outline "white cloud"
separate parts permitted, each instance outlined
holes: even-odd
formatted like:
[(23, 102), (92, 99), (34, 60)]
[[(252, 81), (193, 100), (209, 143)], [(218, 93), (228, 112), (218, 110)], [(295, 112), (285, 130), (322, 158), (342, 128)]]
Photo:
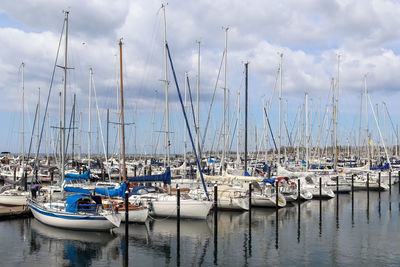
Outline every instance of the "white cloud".
[[(342, 55), (340, 74), (341, 96), (345, 102), (358, 96), (363, 87), (362, 76), (368, 72), (368, 85), (371, 92), (396, 92), (400, 85), (400, 79), (397, 74), (400, 63), (397, 44), (400, 4), (394, 1), (288, 1), (169, 1), (167, 8), (167, 35), (179, 81), (183, 91), (183, 73), (189, 71), (193, 93), (195, 89), (197, 66), (197, 40), (201, 40), (201, 99), (205, 117), (214, 87), (225, 41), (223, 26), (229, 26), (228, 39), (228, 86), (234, 94), (243, 80), (243, 62), (250, 61), (251, 100), (256, 101), (263, 96), (271, 97), (279, 62), (279, 53), (283, 51), (283, 97), (288, 97), (295, 107), (304, 100), (304, 92), (307, 91), (316, 98), (326, 97), (329, 91), (331, 79), (337, 75), (337, 52)], [(69, 66), (75, 68), (68, 77), (71, 91), (77, 93), (79, 109), (86, 109), (88, 96), (88, 69), (92, 66), (101, 110), (115, 108), (116, 84), (119, 68), (117, 57), (119, 37), (123, 37), (124, 47), (124, 71), (127, 106), (131, 109), (136, 102), (140, 113), (149, 115), (153, 107), (154, 93), (158, 89), (157, 110), (162, 111), (164, 98), (163, 83), (163, 32), (161, 5), (160, 1), (40, 1), (3, 1), (1, 9), (4, 14), (25, 26), (22, 30), (8, 27), (6, 19), (0, 27), (0, 92), (2, 96), (0, 108), (7, 112), (19, 110), (19, 78), (18, 67), (22, 60), (26, 63), (26, 84), (29, 106), (34, 107), (36, 102), (37, 87), (42, 87), (42, 96), (47, 93), (63, 18), (62, 9), (70, 9), (70, 47)], [(61, 89), (62, 73), (58, 69), (52, 103), (52, 112), (56, 113), (58, 108), (57, 91)], [(176, 92), (170, 72), (171, 111), (178, 110)], [(217, 92), (217, 106), (221, 107), (223, 68)], [(64, 64), (61, 57), (58, 64)]]

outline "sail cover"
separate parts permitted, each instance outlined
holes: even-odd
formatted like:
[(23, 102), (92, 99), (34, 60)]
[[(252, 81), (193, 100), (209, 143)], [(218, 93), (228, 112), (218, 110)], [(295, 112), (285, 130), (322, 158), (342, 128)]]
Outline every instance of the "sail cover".
[(129, 181), (137, 183), (138, 182), (164, 182), (164, 184), (171, 184), (171, 177), (170, 168), (168, 167), (165, 172), (164, 174), (156, 175), (143, 176), (133, 177), (128, 178)]

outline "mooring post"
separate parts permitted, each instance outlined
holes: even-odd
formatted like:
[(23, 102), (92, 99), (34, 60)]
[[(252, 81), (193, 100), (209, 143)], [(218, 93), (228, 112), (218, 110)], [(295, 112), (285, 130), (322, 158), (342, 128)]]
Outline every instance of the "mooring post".
[(319, 177), (319, 198), (322, 199), (322, 179), (323, 178)]
[(367, 200), (369, 204), (369, 173), (367, 173)]
[(14, 168), (13, 173), (13, 179), (14, 183), (13, 184), (13, 188), (15, 188), (16, 176), (16, 168)]
[(177, 265), (180, 266), (180, 188), (178, 185), (177, 190)]
[[(218, 211), (217, 212), (218, 204), (218, 185), (216, 184), (214, 184), (214, 263), (216, 266), (217, 260), (217, 255), (218, 245), (217, 241), (218, 231), (218, 225), (217, 221)], [(214, 168), (213, 169), (214, 171)]]
[(218, 185), (216, 184), (214, 184), (214, 210), (216, 211), (218, 206), (217, 202), (218, 198)]
[(391, 183), (392, 185), (391, 180), (391, 171), (389, 171), (389, 194), (391, 194)]
[(252, 184), (253, 183), (249, 182), (249, 210), (251, 213), (251, 209), (252, 195)]
[(301, 192), (300, 183), (300, 179), (298, 179), (297, 182), (297, 190), (298, 188), (297, 192), (298, 190), (297, 194), (298, 192), (297, 200), (299, 205), (300, 205), (301, 197)]
[(24, 191), (27, 191), (27, 173), (25, 170), (24, 175)]
[(378, 175), (378, 190), (380, 193), (381, 189), (381, 172), (379, 172)]
[(275, 184), (276, 186), (276, 212), (278, 212), (279, 202), (279, 186), (278, 188), (279, 184), (279, 182), (277, 179)]
[(134, 177), (137, 177), (137, 165), (134, 165)]
[(129, 241), (128, 243), (129, 233), (129, 206), (128, 199), (129, 195), (129, 191), (128, 188), (125, 192), (125, 256), (124, 254), (125, 260), (125, 266), (129, 266), (128, 263), (128, 249)]
[(336, 194), (339, 194), (339, 176), (337, 176), (336, 179)]
[(177, 187), (177, 222), (179, 226), (180, 223), (180, 187)]

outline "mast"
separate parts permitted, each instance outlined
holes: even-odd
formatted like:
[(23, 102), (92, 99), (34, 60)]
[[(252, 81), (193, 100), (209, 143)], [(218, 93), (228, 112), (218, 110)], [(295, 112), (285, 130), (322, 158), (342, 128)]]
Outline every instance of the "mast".
[(166, 46), (167, 42), (166, 37), (166, 22), (165, 7), (163, 3), (162, 5), (163, 12), (164, 30), (163, 40), (164, 48), (164, 76), (165, 96), (165, 136), (166, 156), (166, 166), (170, 166), (170, 149), (169, 130), (169, 111), (168, 90), (168, 85), (167, 64), (167, 53)]
[(308, 134), (309, 136), (308, 125), (308, 93), (306, 93), (305, 96), (305, 121), (306, 127), (305, 125), (306, 139), (306, 170), (308, 170), (309, 164), (309, 141)]
[[(184, 167), (183, 176), (185, 180), (187, 175), (186, 170), (186, 164), (187, 156), (186, 158), (187, 143), (187, 139), (186, 141), (187, 135), (186, 123), (184, 120), (184, 129), (183, 127), (184, 135), (184, 161), (183, 165)], [(185, 87), (185, 93), (184, 97), (185, 99), (184, 106), (186, 112), (187, 102), (187, 88), (188, 74), (189, 73), (185, 72), (185, 83), (184, 81)]]
[(22, 69), (22, 138), (21, 142), (22, 141), (21, 147), (22, 153), (22, 169), (24, 174), (24, 156), (25, 158), (24, 151), (24, 65), (25, 65), (23, 61), (21, 65)]
[(120, 54), (120, 84), (121, 110), (121, 121), (122, 149), (122, 164), (123, 180), (125, 181), (127, 180), (126, 173), (125, 153), (125, 138), (124, 111), (124, 107), (123, 88), (123, 77), (122, 58), (122, 37), (119, 42)]
[(65, 168), (65, 134), (66, 112), (66, 97), (67, 75), (67, 56), (68, 34), (68, 19), (69, 11), (65, 11), (65, 44), (64, 65), (64, 74), (63, 95), (63, 114), (61, 134), (62, 134), (61, 143), (61, 181), (63, 181), (65, 177), (65, 172), (64, 174)]
[(367, 152), (368, 164), (370, 161), (370, 142), (369, 133), (368, 116), (368, 97), (367, 84), (366, 80), (367, 76), (365, 73), (364, 78), (364, 88), (365, 92), (366, 110), (366, 129), (367, 147)]
[(39, 150), (39, 141), (40, 135), (39, 137), (40, 123), (40, 86), (38, 89), (38, 103), (37, 120), (37, 150)]
[(284, 122), (285, 127), (283, 128), (285, 128), (284, 132), (286, 133), (285, 136), (285, 142), (284, 146), (285, 144), (284, 151), (284, 161), (286, 164), (287, 158), (287, 148), (288, 144), (287, 139), (288, 139), (287, 132), (287, 124), (288, 112), (287, 108), (288, 110), (288, 101), (289, 100), (285, 99), (285, 124)]
[(223, 111), (223, 132), (222, 134), (223, 138), (222, 155), (221, 166), (223, 167), (225, 159), (226, 153), (226, 107), (226, 92), (227, 68), (227, 43), (228, 33), (229, 27), (226, 27), (225, 30), (225, 49), (224, 76), (224, 89), (223, 87), (224, 92)]
[(237, 115), (237, 122), (239, 125), (239, 129), (238, 134), (236, 139), (237, 143), (237, 160), (236, 158), (237, 164), (240, 164), (240, 156), (239, 152), (240, 146), (240, 134), (239, 132), (241, 128), (240, 121), (240, 91), (238, 91), (237, 98), (237, 104), (238, 108)]
[(198, 64), (197, 83), (197, 94), (196, 99), (197, 103), (196, 110), (196, 114), (197, 120), (196, 118), (197, 123), (196, 130), (196, 148), (198, 152), (199, 157), (201, 158), (200, 148), (199, 133), (200, 128), (199, 117), (199, 105), (200, 93), (199, 95), (200, 87), (200, 41), (197, 41), (198, 45)]
[(363, 94), (361, 91), (360, 102), (360, 114), (359, 125), (358, 142), (358, 153), (359, 163), (361, 159), (361, 130), (362, 111), (362, 98)]
[(74, 98), (73, 111), (72, 130), (72, 159), (74, 162), (75, 158), (75, 118), (76, 102), (76, 94), (74, 94)]
[(280, 165), (280, 161), (281, 155), (280, 156), (281, 145), (281, 111), (282, 93), (282, 63), (283, 53), (280, 53), (280, 84), (279, 101), (279, 106), (278, 123), (278, 143), (279, 141), (278, 150), (278, 162)]
[(91, 109), (92, 85), (92, 78), (93, 72), (91, 67), (89, 70), (89, 99), (88, 116), (89, 116), (88, 120), (88, 167), (90, 170), (91, 152)]
[(245, 65), (245, 156), (244, 171), (246, 174), (247, 170), (247, 163), (248, 137), (248, 114), (248, 64), (250, 63), (246, 62)]

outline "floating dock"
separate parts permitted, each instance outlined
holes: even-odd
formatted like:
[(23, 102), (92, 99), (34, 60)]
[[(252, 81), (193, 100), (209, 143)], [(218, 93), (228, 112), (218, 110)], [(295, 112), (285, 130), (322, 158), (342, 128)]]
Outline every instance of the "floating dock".
[(32, 217), (32, 214), (28, 206), (14, 206), (12, 207), (4, 207), (0, 208), (0, 220), (4, 220), (18, 218)]

